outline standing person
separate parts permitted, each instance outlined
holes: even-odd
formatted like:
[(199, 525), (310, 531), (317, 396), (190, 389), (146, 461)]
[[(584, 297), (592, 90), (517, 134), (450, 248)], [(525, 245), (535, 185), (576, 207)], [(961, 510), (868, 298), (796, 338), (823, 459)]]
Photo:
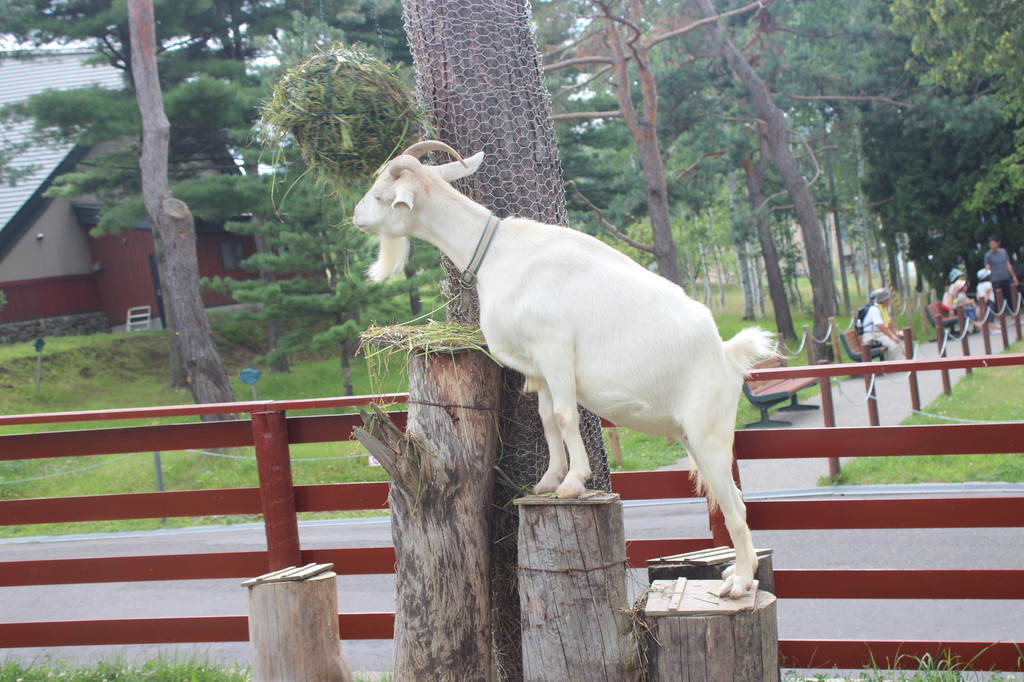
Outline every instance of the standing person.
[(877, 341), (885, 347), (887, 360), (905, 360), (905, 353), (902, 335), (896, 330), (888, 312), (888, 304), (891, 299), (890, 291), (884, 287), (871, 293), (872, 302), (863, 320), (863, 331), (861, 342), (863, 346), (868, 346), (870, 341)]
[(1011, 283), (1018, 284), (1018, 280), (1013, 268), (1010, 263), (1008, 254), (1000, 245), (1000, 238), (996, 235), (991, 235), (988, 240), (990, 249), (984, 256), (985, 267), (990, 271), (991, 280), (994, 290), (1003, 292), (1003, 299), (1008, 305), (1013, 306)]

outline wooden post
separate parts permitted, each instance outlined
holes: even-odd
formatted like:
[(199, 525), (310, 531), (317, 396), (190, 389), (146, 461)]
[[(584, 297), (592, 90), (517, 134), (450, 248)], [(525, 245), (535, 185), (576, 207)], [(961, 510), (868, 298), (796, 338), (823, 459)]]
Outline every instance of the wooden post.
[(673, 581), (654, 581), (644, 607), (644, 617), (650, 629), (647, 634), (648, 682), (777, 682), (780, 678), (778, 655), (778, 637), (775, 596), (765, 591), (757, 590), (737, 600), (717, 598), (718, 580), (691, 580), (680, 578)]
[[(943, 325), (944, 315), (940, 314), (935, 320), (936, 334), (936, 340), (938, 348), (938, 357), (947, 357), (946, 348), (947, 333), (944, 323)], [(944, 394), (948, 395), (951, 394), (951, 384), (949, 370), (943, 368), (940, 372)]]
[[(868, 374), (864, 374), (867, 407), (869, 415), (869, 422), (871, 426), (879, 426), (879, 418), (874, 379), (874, 375)], [(861, 362), (871, 363), (871, 346), (863, 342), (860, 349), (860, 354)]]
[(1001, 330), (1001, 335), (1003, 343), (1003, 350), (1007, 349), (1009, 345), (1009, 331), (1006, 322), (1006, 308), (1003, 304), (1003, 300), (1002, 291), (996, 291), (996, 305), (1000, 313), (999, 318), (999, 322)]
[(376, 405), (373, 415), (364, 415), (365, 428), (353, 431), (359, 440), (391, 476), (389, 500), (396, 557), (396, 595), (394, 649), (394, 680), (494, 680), (494, 669), (491, 642), (491, 565), (490, 514), (498, 446), (499, 366), (480, 351), (432, 352), (413, 350), (409, 362), (409, 406), (407, 432), (404, 436)]
[(919, 316), (922, 327), (922, 338), (926, 339), (929, 334), (928, 315), (926, 308), (927, 306), (922, 300), (920, 291), (916, 293), (917, 302), (920, 312)]
[(815, 355), (813, 339), (811, 329), (809, 325), (803, 325), (802, 333), (807, 347), (807, 358), (808, 366), (814, 366), (817, 362)]
[(834, 317), (829, 317), (828, 320), (829, 328), (831, 332), (830, 336), (832, 344), (833, 353), (833, 357), (837, 363), (842, 362), (842, 355), (840, 349), (840, 342), (838, 337), (840, 333)]
[(623, 458), (619, 433), (617, 427), (611, 426), (604, 430), (607, 435), (609, 457), (611, 462), (621, 466), (623, 463)]
[(515, 500), (520, 515), (519, 538), (519, 584), (521, 604), (524, 678), (527, 682), (575, 680), (619, 682), (639, 679), (640, 671), (632, 631), (626, 582), (626, 558), (622, 508), (618, 495), (607, 493), (584, 493), (578, 500), (562, 500), (546, 496), (531, 496)]
[(293, 480), (291, 470), (286, 420), (284, 411), (252, 412), (251, 419), (257, 462), (262, 507), (268, 551), (268, 569), (274, 571), (301, 563)]
[[(919, 412), (921, 408), (920, 394), (917, 373), (911, 370), (908, 375), (908, 379), (911, 401), (912, 410)], [(908, 326), (903, 329), (903, 337), (905, 356), (908, 359), (913, 359), (913, 331), (912, 327)]]
[[(962, 356), (966, 357), (970, 356), (969, 331), (969, 327), (973, 325), (966, 317), (964, 307), (958, 308), (958, 321), (961, 331), (961, 336)], [(964, 369), (966, 375), (972, 374), (972, 368), (968, 367)]]
[(354, 678), (340, 644), (336, 578), (332, 564), (311, 564), (302, 568), (290, 567), (243, 583), (249, 590), (249, 635), (252, 653), (252, 682), (306, 682), (312, 680), (327, 682), (349, 682)]
[(1017, 312), (1013, 316), (1015, 324), (1016, 338), (1018, 342), (1022, 340), (1022, 328), (1020, 312), (1021, 312), (1021, 301), (1018, 284), (1012, 284), (1011, 287), (1012, 295)]

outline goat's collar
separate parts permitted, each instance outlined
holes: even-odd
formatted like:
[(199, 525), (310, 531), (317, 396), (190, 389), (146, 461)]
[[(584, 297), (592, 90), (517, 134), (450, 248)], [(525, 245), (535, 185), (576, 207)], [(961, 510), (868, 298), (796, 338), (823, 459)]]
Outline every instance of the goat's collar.
[(468, 310), (471, 304), (470, 290), (475, 286), (477, 279), (477, 273), (490, 246), (501, 221), (492, 214), (488, 218), (487, 222), (468, 265), (461, 274), (459, 279), (460, 291), (459, 312), (464, 312)]

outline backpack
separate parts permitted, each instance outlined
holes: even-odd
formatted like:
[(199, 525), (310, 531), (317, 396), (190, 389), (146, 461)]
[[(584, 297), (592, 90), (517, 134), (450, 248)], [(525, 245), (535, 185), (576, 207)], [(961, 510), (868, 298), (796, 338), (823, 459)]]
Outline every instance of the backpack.
[(857, 335), (860, 336), (864, 333), (864, 319), (872, 306), (869, 304), (863, 306), (857, 310), (855, 321), (855, 327)]

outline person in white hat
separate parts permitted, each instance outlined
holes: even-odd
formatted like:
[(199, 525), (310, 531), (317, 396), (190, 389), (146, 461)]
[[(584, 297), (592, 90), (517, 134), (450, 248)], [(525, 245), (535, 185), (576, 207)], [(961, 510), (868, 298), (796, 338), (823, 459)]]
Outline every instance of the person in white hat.
[(887, 288), (876, 289), (871, 294), (871, 304), (863, 320), (863, 333), (861, 339), (862, 345), (868, 345), (870, 341), (878, 341), (886, 348), (886, 360), (904, 360), (906, 356), (902, 336), (895, 328), (888, 313), (888, 305), (891, 300), (891, 294)]

